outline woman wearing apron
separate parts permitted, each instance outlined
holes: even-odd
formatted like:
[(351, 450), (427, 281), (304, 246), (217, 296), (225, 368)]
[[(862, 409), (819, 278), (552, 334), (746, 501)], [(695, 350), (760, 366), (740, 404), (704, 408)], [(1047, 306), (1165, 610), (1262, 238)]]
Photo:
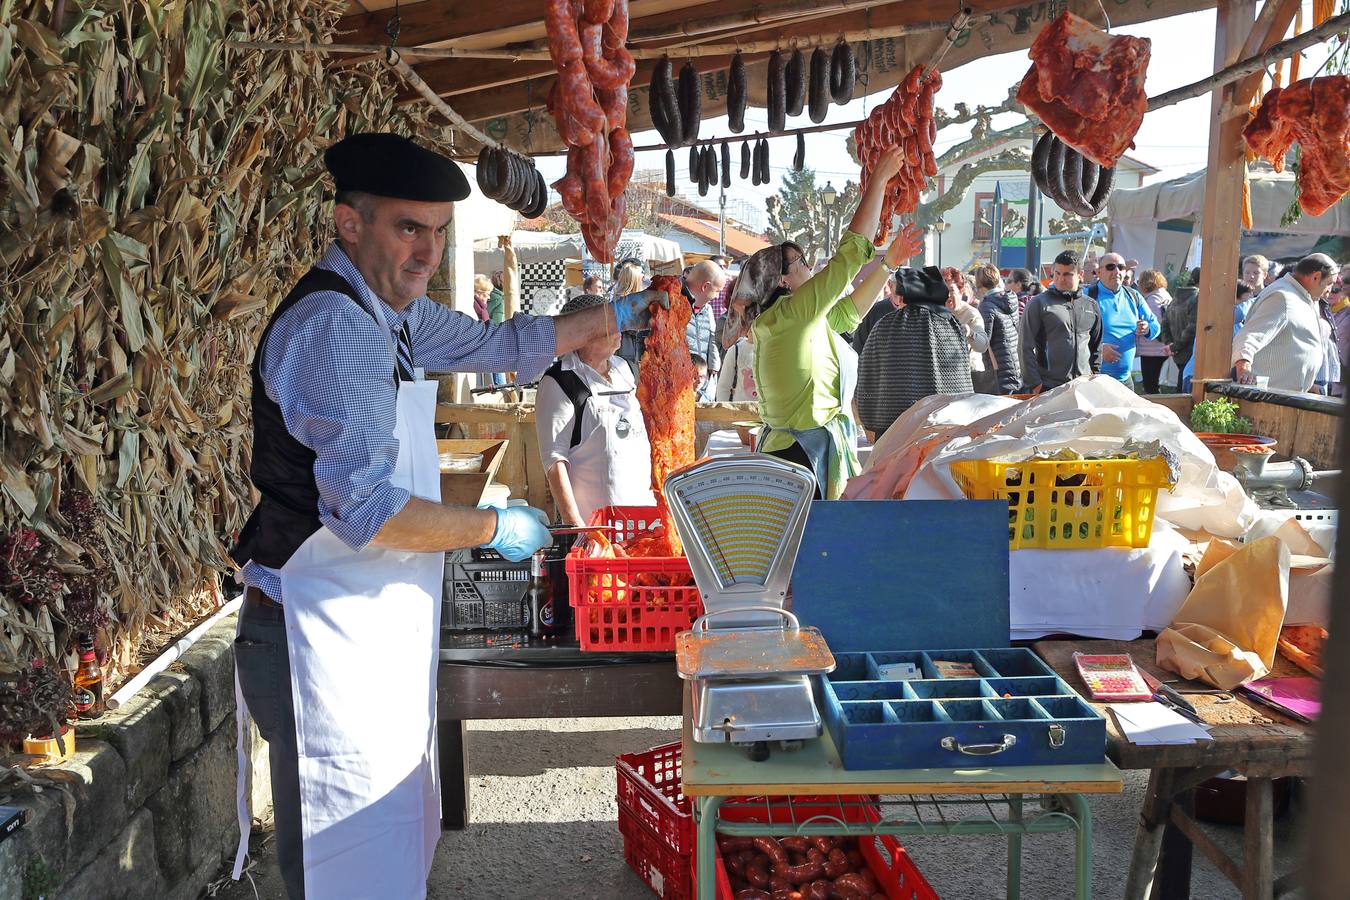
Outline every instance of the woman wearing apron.
[[(615, 353), (619, 346), (619, 333), (601, 336), (585, 346), (560, 358), (540, 381), (536, 399), (536, 426), (543, 465), (563, 524), (574, 526), (588, 524), (593, 511), (610, 505), (649, 506), (656, 503), (650, 487), (650, 445), (636, 397), (636, 381), (627, 363)], [(604, 299), (583, 294), (568, 301), (561, 313), (566, 314), (602, 303)]]
[(871, 174), (869, 184), (833, 258), (814, 276), (798, 245), (789, 242), (757, 252), (743, 265), (731, 303), (746, 300), (755, 344), (754, 371), (764, 429), (758, 449), (813, 469), (819, 497), (838, 499), (848, 478), (860, 470), (855, 450), (855, 428), (850, 412), (858, 358), (841, 335), (853, 331), (879, 295), (889, 272), (922, 249), (921, 232), (912, 226), (900, 231), (886, 252), (886, 264), (871, 271), (848, 298), (843, 292), (875, 252), (871, 241), (877, 230), (886, 185), (900, 167), (903, 153), (895, 147), (882, 154)]

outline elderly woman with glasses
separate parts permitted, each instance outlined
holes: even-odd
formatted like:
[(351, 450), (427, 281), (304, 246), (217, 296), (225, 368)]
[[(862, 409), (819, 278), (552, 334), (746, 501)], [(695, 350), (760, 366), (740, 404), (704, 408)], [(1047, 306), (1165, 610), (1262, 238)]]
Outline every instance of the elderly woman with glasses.
[(738, 320), (750, 321), (755, 345), (754, 372), (765, 429), (759, 440), (759, 450), (803, 465), (815, 472), (818, 495), (832, 500), (840, 496), (847, 479), (858, 472), (854, 425), (850, 413), (858, 359), (841, 334), (853, 331), (879, 295), (890, 271), (921, 250), (921, 231), (911, 226), (901, 231), (885, 252), (885, 264), (872, 270), (847, 298), (844, 291), (876, 252), (870, 240), (877, 231), (886, 184), (902, 165), (902, 152), (895, 147), (882, 154), (870, 176), (868, 186), (833, 258), (815, 275), (797, 243), (787, 242), (760, 251), (745, 262), (730, 301), (727, 328), (733, 328)]

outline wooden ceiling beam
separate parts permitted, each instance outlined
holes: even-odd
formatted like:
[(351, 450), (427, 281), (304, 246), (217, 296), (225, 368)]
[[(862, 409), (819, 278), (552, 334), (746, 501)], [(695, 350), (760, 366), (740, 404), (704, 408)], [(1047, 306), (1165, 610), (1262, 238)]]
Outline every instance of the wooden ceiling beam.
[[(414, 68), (431, 87), (443, 96), (453, 96), (506, 85), (512, 82), (551, 75), (552, 64), (535, 61), (516, 62), (491, 60), (448, 59), (421, 63)], [(813, 36), (830, 35), (867, 28), (882, 28), (928, 21), (915, 18), (915, 10), (931, 13), (941, 8), (938, 2), (915, 2), (893, 3), (866, 11), (857, 11), (810, 20), (804, 20), (763, 30), (745, 32), (736, 36), (739, 41), (762, 40), (781, 35), (786, 39), (802, 40)], [(701, 72), (729, 66), (730, 55), (701, 58), (697, 64)], [(631, 83), (643, 87), (650, 78), (651, 60), (639, 60), (639, 73)], [(727, 35), (709, 34), (708, 42), (727, 41)], [(677, 58), (681, 55), (678, 47), (673, 47), (670, 55)], [(682, 41), (686, 45), (697, 45), (702, 41)], [(985, 0), (984, 6), (994, 6), (998, 3)], [(715, 66), (714, 59), (726, 59)], [(725, 6), (709, 4), (725, 11)], [(745, 54), (750, 57), (768, 54)]]
[[(553, 80), (552, 76), (528, 83), (522, 82), (462, 95), (452, 105), (459, 114), (469, 121), (478, 121), (521, 112), (532, 107), (543, 112), (544, 102)], [(644, 89), (650, 79), (656, 60), (639, 61), (633, 84)], [(700, 61), (700, 71), (715, 70), (728, 67), (731, 61), (730, 56), (708, 58)], [(407, 102), (415, 102), (415, 98), (410, 96)]]
[[(544, 0), (494, 0), (472, 3), (467, 0), (423, 0), (401, 5), (399, 45), (408, 46), (483, 48), (503, 47), (510, 44), (540, 40), (546, 37), (543, 20)], [(383, 44), (389, 41), (384, 29), (393, 12), (392, 7), (377, 11), (354, 14), (340, 18), (334, 38), (336, 42), (358, 44)], [(630, 16), (632, 20), (688, 8), (691, 0), (630, 0)]]

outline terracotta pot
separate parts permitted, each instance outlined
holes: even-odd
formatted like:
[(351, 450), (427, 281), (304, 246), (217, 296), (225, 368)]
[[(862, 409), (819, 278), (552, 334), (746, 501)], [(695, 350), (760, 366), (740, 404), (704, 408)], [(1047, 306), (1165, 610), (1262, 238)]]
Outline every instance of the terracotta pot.
[(54, 738), (35, 738), (30, 736), (24, 740), (24, 753), (41, 756), (49, 760), (71, 759), (75, 753), (76, 733), (73, 727), (67, 725), (62, 728), (66, 753), (62, 753), (60, 743)]
[(741, 443), (753, 452), (757, 442), (758, 430), (762, 423), (755, 421), (741, 421), (733, 423), (733, 426), (736, 430)]
[(1232, 472), (1236, 466), (1237, 458), (1230, 448), (1241, 445), (1252, 445), (1263, 446), (1273, 449), (1277, 442), (1275, 438), (1248, 434), (1230, 434), (1197, 432), (1196, 436), (1211, 450), (1220, 469), (1227, 472)]

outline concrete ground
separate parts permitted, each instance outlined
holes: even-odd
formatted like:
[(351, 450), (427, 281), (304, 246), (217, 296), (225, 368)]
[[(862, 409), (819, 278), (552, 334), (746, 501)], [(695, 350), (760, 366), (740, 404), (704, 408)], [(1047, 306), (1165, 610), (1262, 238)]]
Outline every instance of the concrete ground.
[[(614, 757), (678, 739), (679, 719), (668, 717), (642, 718), (519, 720), (469, 723), (468, 746), (472, 789), (471, 825), (463, 831), (443, 834), (427, 893), (434, 900), (453, 898), (588, 898), (592, 900), (641, 900), (654, 895), (624, 863), (615, 797)], [(949, 900), (982, 900), (1004, 896), (1005, 843), (997, 837), (915, 838), (906, 841), (912, 856), (938, 893)], [(1121, 896), (1147, 773), (1128, 772), (1124, 794), (1091, 799), (1094, 822), (1094, 895), (1103, 899)], [(1035, 900), (1072, 897), (1072, 835), (1028, 836), (1023, 849), (1023, 897)], [(269, 832), (255, 836), (251, 882), (230, 883), (227, 871), (204, 895), (219, 900), (285, 900)], [(1215, 868), (1196, 853), (1191, 897), (1201, 900), (1226, 900), (1239, 894)], [(1290, 814), (1277, 825), (1276, 874), (1292, 870), (1297, 857)], [(1211, 826), (1209, 831), (1231, 856), (1241, 855), (1241, 829)]]

